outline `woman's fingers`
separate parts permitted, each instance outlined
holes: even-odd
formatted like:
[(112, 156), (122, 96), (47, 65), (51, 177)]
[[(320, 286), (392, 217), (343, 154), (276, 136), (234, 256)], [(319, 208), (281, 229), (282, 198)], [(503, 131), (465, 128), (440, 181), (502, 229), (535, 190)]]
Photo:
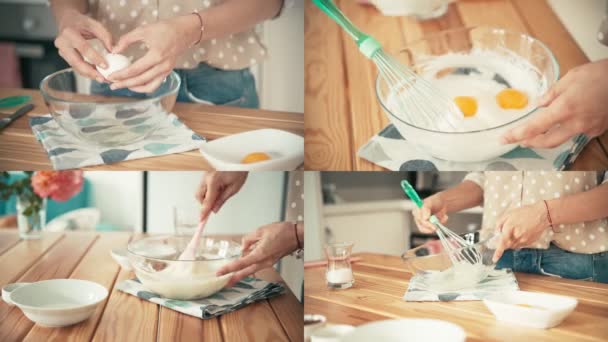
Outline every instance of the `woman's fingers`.
[(112, 37), (110, 32), (99, 22), (91, 19), (90, 22), (90, 26), (89, 30), (97, 39), (101, 41), (107, 51), (112, 51)]
[(134, 87), (129, 88), (130, 90), (141, 93), (151, 93), (158, 89), (164, 80), (166, 76), (162, 75), (160, 76), (145, 84), (145, 85)]
[(159, 58), (154, 56), (156, 55), (152, 51), (148, 51), (145, 55), (126, 68), (113, 73), (109, 77), (112, 81), (119, 82), (137, 76), (147, 71), (152, 68), (158, 66), (162, 66), (162, 70), (166, 69), (165, 63), (161, 63)]
[(124, 79), (120, 81), (115, 81), (111, 86), (112, 89), (128, 88), (130, 89), (134, 88), (141, 87), (155, 80), (161, 76), (164, 77), (165, 71), (160, 65), (156, 65), (140, 74), (133, 77)]
[(529, 121), (509, 131), (501, 137), (501, 142), (504, 144), (510, 144), (533, 138), (538, 135), (546, 132), (558, 123), (565, 119), (567, 114), (563, 110), (559, 110), (560, 106), (554, 101), (550, 106), (543, 109), (533, 118)]
[(222, 192), (219, 197), (216, 201), (216, 203), (213, 208), (213, 212), (217, 213), (228, 199), (237, 193), (239, 189), (235, 186), (231, 185)]
[(508, 226), (505, 226), (502, 231), (502, 233), (493, 257), (493, 262), (497, 262), (504, 253), (505, 250), (510, 248), (513, 245), (512, 227)]
[(103, 68), (107, 68), (107, 63), (104, 57), (92, 48), (88, 41), (83, 38), (80, 33), (73, 30), (65, 30), (64, 35), (65, 39), (68, 40), (70, 45), (79, 52), (82, 57), (88, 62), (99, 66)]
[(262, 256), (257, 253), (251, 253), (234, 261), (222, 267), (217, 271), (216, 275), (219, 276), (244, 269), (249, 266), (258, 262), (262, 260)]
[(131, 44), (143, 40), (145, 35), (145, 31), (141, 26), (135, 29), (122, 36), (121, 37), (112, 50), (113, 53), (121, 53), (128, 48)]
[(231, 278), (226, 286), (227, 287), (231, 287), (238, 283), (239, 281), (248, 276), (256, 272), (260, 269), (263, 268), (263, 265), (255, 263), (237, 272), (235, 272)]
[(71, 48), (60, 49), (59, 52), (60, 56), (65, 59), (67, 63), (73, 67), (75, 71), (84, 76), (91, 79), (94, 79), (101, 83), (104, 79), (93, 66), (85, 62), (82, 57), (75, 49)]
[(553, 148), (558, 146), (569, 140), (572, 137), (581, 132), (576, 132), (575, 127), (567, 122), (560, 124), (560, 126), (556, 126), (547, 132), (543, 134), (538, 135), (530, 139), (527, 139), (522, 142), (522, 145), (526, 147), (541, 148)]

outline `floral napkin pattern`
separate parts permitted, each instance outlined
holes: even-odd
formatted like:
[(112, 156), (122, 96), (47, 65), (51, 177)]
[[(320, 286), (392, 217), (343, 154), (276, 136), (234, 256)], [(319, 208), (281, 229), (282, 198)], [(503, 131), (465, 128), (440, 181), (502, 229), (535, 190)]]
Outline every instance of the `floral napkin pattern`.
[(433, 301), (478, 301), (494, 293), (519, 290), (519, 285), (513, 273), (510, 269), (504, 269), (500, 270), (492, 270), (486, 278), (478, 283), (474, 288), (465, 289), (456, 291), (442, 292), (429, 290), (424, 284), (421, 275), (415, 275), (411, 278), (406, 292), (403, 298), (406, 301), (414, 302)]
[(189, 301), (168, 299), (161, 296), (146, 289), (137, 278), (122, 281), (115, 287), (119, 290), (179, 312), (204, 319), (216, 317), (239, 309), (251, 303), (262, 300), (274, 297), (284, 293), (285, 287), (279, 283), (273, 283), (252, 277), (247, 277), (242, 280), (231, 288), (226, 288), (211, 296), (202, 299)]
[[(30, 118), (30, 125), (36, 138), (43, 146), (48, 155), (55, 170), (73, 169), (96, 165), (110, 164), (123, 161), (184, 152), (197, 149), (205, 142), (204, 138), (195, 133), (178, 119), (176, 115), (171, 113), (158, 129), (143, 140), (126, 146), (114, 147), (101, 147), (87, 143), (63, 130), (49, 114)], [(106, 126), (95, 127), (95, 123), (91, 123), (90, 129), (102, 129)]]
[(393, 171), (503, 171), (526, 170), (563, 170), (569, 167), (590, 140), (584, 135), (579, 135), (558, 147), (551, 149), (533, 149), (519, 147), (493, 160), (471, 163), (454, 162), (437, 159), (429, 155), (401, 136), (395, 126), (390, 124), (359, 149), (358, 156), (378, 165)]

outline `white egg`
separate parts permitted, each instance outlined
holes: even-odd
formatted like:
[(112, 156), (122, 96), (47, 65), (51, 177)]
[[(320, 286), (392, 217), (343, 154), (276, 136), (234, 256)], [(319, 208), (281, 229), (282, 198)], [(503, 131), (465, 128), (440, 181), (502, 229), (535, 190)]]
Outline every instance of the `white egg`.
[(99, 66), (96, 67), (99, 72), (107, 79), (109, 75), (120, 70), (127, 68), (131, 64), (129, 58), (123, 55), (119, 54), (110, 54), (105, 55), (106, 62), (108, 66), (106, 69), (103, 69)]

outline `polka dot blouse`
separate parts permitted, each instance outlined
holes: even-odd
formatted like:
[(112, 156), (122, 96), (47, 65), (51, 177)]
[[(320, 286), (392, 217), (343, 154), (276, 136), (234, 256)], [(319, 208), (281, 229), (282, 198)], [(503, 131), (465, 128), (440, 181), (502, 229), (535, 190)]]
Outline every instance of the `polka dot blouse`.
[[(533, 204), (543, 200), (548, 200), (586, 191), (598, 185), (598, 174), (594, 172), (557, 172), (535, 171), (511, 172), (498, 171), (494, 172), (476, 172), (470, 173), (464, 178), (477, 184), (484, 190), (483, 211), (483, 219), (481, 233), (482, 239), (490, 236), (495, 230), (496, 222), (500, 216), (510, 209)], [(546, 229), (541, 237), (527, 248), (547, 249), (552, 242), (562, 249), (573, 252), (586, 254), (604, 252), (608, 247), (608, 220), (605, 218), (598, 220), (565, 225), (561, 224), (554, 228), (555, 232), (551, 228)], [(604, 178), (604, 182), (608, 182), (608, 172)]]
[(302, 222), (304, 213), (304, 196), (303, 171), (293, 171), (289, 172), (286, 202), (286, 214), (285, 221), (294, 222)]
[[(89, 0), (89, 7), (92, 17), (101, 22), (110, 32), (115, 41), (121, 36), (140, 26), (176, 16), (183, 15), (214, 6), (223, 2), (223, 0), (184, 0), (180, 1), (152, 0)], [(219, 39), (204, 40), (184, 52), (178, 59), (176, 63), (176, 68), (187, 69), (195, 68), (200, 62), (205, 62), (214, 67), (226, 70), (236, 70), (246, 68), (259, 63), (266, 58), (267, 50), (260, 40), (254, 29), (230, 35), (225, 38)], [(137, 60), (145, 54), (147, 48), (142, 44), (134, 44), (128, 48), (124, 54), (132, 60)], [(292, 6), (294, 0), (285, 0), (281, 13), (287, 8)], [(103, 48), (100, 42), (94, 41), (92, 47), (101, 52)]]

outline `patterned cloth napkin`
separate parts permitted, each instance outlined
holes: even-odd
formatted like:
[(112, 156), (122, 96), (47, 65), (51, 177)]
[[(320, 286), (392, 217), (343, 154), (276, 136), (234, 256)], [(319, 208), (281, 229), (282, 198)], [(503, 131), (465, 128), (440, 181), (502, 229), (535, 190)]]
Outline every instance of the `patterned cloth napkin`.
[(47, 115), (30, 118), (30, 125), (36, 138), (43, 146), (46, 151), (55, 170), (72, 169), (95, 165), (110, 164), (122, 161), (184, 152), (199, 148), (205, 142), (204, 138), (195, 133), (178, 119), (175, 114), (169, 114), (166, 121), (154, 132), (144, 140), (129, 145), (117, 147), (100, 147), (92, 144), (88, 145), (80, 139), (64, 131), (48, 113)]
[(554, 149), (532, 149), (519, 147), (493, 160), (469, 163), (455, 162), (437, 159), (420, 150), (413, 144), (405, 139), (391, 123), (358, 150), (358, 156), (387, 169), (395, 171), (479, 171), (488, 170), (492, 171), (533, 170), (564, 170), (570, 166), (585, 146), (589, 140), (585, 135), (580, 135)]
[(197, 300), (192, 300), (188, 301), (168, 299), (147, 290), (136, 278), (123, 281), (116, 286), (119, 290), (179, 312), (204, 319), (216, 317), (239, 309), (249, 304), (257, 301), (274, 297), (284, 293), (285, 289), (280, 283), (272, 283), (259, 279), (251, 277), (247, 277), (242, 280), (233, 287), (224, 289), (212, 296)]
[(440, 292), (429, 290), (423, 283), (421, 275), (416, 275), (411, 278), (406, 292), (403, 298), (406, 301), (414, 302), (429, 301), (476, 301), (481, 300), (487, 296), (497, 292), (501, 292), (519, 290), (518, 283), (512, 271), (507, 269), (501, 270), (492, 270), (488, 276), (473, 288), (450, 292)]

